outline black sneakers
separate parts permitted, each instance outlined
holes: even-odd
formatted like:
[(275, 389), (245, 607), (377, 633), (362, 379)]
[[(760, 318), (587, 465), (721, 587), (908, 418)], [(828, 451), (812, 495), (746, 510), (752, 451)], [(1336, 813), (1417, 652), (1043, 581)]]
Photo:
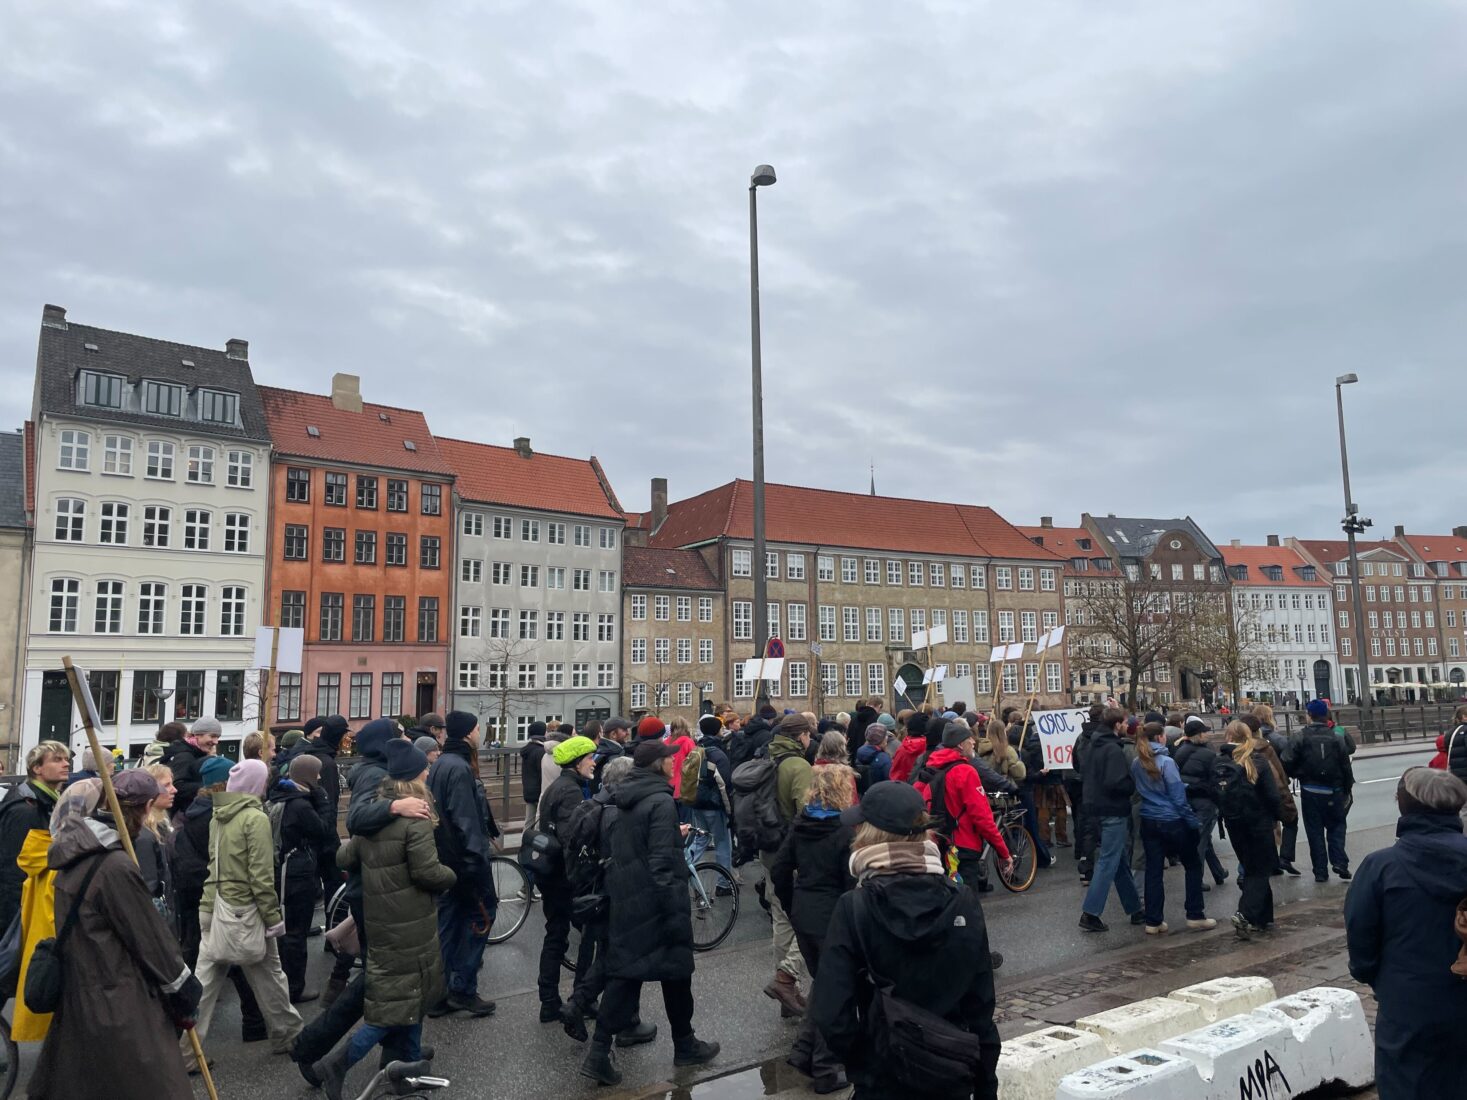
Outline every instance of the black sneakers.
[(1097, 916), (1082, 911), (1081, 917), (1079, 921), (1079, 926), (1082, 931), (1091, 932), (1103, 932), (1108, 931), (1108, 926)]

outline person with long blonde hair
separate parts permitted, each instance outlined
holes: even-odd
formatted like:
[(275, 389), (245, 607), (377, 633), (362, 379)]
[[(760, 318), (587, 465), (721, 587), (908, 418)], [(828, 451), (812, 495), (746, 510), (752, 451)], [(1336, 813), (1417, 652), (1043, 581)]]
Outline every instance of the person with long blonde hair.
[(150, 803), (135, 845), (138, 866), (155, 906), (177, 936), (179, 931), (171, 862), (173, 834), (169, 813), (174, 803), (175, 789), (172, 772), (166, 764), (154, 763), (142, 767), (156, 782), (160, 793)]
[(1227, 743), (1214, 770), (1224, 824), (1240, 865), (1241, 895), (1239, 909), (1231, 919), (1239, 939), (1248, 940), (1254, 933), (1265, 931), (1274, 922), (1271, 877), (1278, 857), (1272, 829), (1281, 812), (1278, 785), (1268, 761), (1259, 759), (1262, 745), (1243, 721), (1235, 720), (1226, 727)]
[(1135, 739), (1137, 756), (1129, 766), (1140, 800), (1140, 837), (1145, 853), (1144, 905), (1146, 934), (1153, 935), (1165, 934), (1169, 929), (1164, 919), (1165, 896), (1164, 873), (1168, 859), (1179, 859), (1184, 867), (1186, 922), (1189, 930), (1206, 930), (1216, 927), (1216, 921), (1208, 918), (1204, 912), (1200, 847), (1200, 823), (1188, 800), (1180, 773), (1165, 744), (1165, 726), (1159, 722), (1147, 722)]

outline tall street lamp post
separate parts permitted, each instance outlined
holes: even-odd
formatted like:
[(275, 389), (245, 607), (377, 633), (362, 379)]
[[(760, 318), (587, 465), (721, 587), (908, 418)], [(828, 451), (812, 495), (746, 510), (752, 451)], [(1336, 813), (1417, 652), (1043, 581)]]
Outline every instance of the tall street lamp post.
[[(753, 513), (754, 543), (752, 569), (754, 584), (753, 621), (756, 659), (763, 656), (768, 639), (767, 573), (766, 556), (764, 453), (762, 403), (762, 377), (756, 193), (759, 187), (773, 185), (776, 181), (775, 171), (770, 165), (758, 165), (751, 177), (749, 191), (750, 264), (751, 294), (753, 490)], [(765, 684), (761, 682), (756, 693), (761, 704), (768, 700)]]
[(1358, 666), (1357, 695), (1361, 705), (1368, 707), (1373, 705), (1373, 697), (1370, 688), (1361, 584), (1356, 542), (1356, 537), (1372, 525), (1372, 520), (1358, 516), (1358, 507), (1353, 501), (1350, 486), (1342, 392), (1342, 386), (1358, 382), (1358, 376), (1352, 372), (1337, 377), (1335, 384), (1345, 506), (1346, 511), (1342, 526), (1347, 536), (1353, 599)]

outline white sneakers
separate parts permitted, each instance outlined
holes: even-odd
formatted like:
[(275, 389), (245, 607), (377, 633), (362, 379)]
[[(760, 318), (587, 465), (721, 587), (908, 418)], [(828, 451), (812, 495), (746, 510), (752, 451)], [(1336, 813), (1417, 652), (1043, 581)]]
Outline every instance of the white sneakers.
[(1188, 919), (1187, 924), (1188, 931), (1205, 931), (1213, 929), (1217, 927), (1217, 920), (1210, 918), (1205, 918), (1197, 920)]

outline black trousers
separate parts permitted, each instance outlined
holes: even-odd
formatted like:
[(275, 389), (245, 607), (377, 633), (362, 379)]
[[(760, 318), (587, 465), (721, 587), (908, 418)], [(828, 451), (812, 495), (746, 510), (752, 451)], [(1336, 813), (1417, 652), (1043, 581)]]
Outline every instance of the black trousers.
[(1095, 843), (1092, 826), (1088, 814), (1084, 811), (1083, 783), (1066, 777), (1064, 787), (1070, 801), (1074, 835), (1073, 857), (1078, 861), (1083, 858), (1093, 858)]
[[(822, 1034), (815, 1024), (812, 1013), (806, 1011), (792, 1048), (792, 1055), (797, 1061), (808, 1062), (811, 1077), (822, 1077), (833, 1076), (842, 1070), (842, 1063), (829, 1048)], [(796, 940), (813, 983), (818, 981), (818, 970), (821, 940), (796, 932)]]
[[(569, 882), (563, 876), (554, 878), (540, 879), (539, 884), (546, 923), (546, 929), (539, 962), (538, 987), (540, 1001), (543, 1006), (561, 1006), (560, 986), (562, 962), (567, 952), (571, 922), (573, 895)], [(577, 972), (591, 967), (595, 948), (594, 941), (584, 936), (580, 941), (576, 962)]]
[[(186, 962), (192, 971), (196, 966), (201, 942), (201, 929), (199, 915), (202, 891), (177, 890), (175, 894), (180, 931), (181, 948)], [(268, 1029), (252, 990), (238, 967), (230, 967), (228, 976), (239, 997), (241, 1009), (242, 1037), (247, 1041), (267, 1038)]]
[[(607, 978), (593, 1040), (594, 1045), (601, 1050), (609, 1050), (614, 1036), (634, 1024), (640, 1016), (639, 1004), (643, 982), (622, 978)], [(660, 985), (671, 1034), (675, 1042), (693, 1035), (692, 1019), (694, 1008), (691, 977), (684, 979), (661, 981)]]
[(602, 994), (606, 985), (605, 956), (607, 945), (608, 925), (604, 922), (596, 924), (587, 924), (581, 929), (583, 954), (589, 949), (590, 955), (589, 962), (584, 965), (578, 960), (572, 993), (569, 999), (570, 1004), (583, 1014)]
[(1241, 866), (1243, 878), (1239, 911), (1248, 923), (1257, 927), (1266, 927), (1274, 922), (1271, 878), (1277, 859), (1271, 825), (1245, 826), (1239, 823), (1228, 824), (1228, 834)]
[(307, 942), (309, 931), (313, 923), (319, 880), (313, 868), (309, 876), (286, 877), (283, 904), (285, 933), (280, 942), (279, 951), (281, 966), (286, 977), (291, 998), (296, 999), (304, 990), (307, 968)]

